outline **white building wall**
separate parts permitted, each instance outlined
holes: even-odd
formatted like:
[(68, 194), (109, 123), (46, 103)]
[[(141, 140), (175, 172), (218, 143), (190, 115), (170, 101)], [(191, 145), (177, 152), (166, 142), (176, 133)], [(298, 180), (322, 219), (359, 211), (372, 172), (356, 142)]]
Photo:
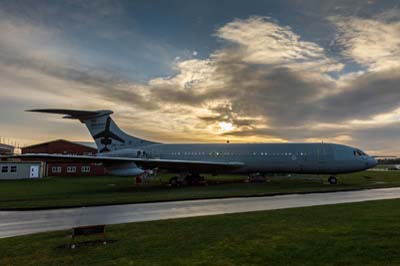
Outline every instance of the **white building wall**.
[(44, 166), (42, 162), (0, 162), (0, 180), (24, 179), (31, 179), (42, 178), (43, 176)]

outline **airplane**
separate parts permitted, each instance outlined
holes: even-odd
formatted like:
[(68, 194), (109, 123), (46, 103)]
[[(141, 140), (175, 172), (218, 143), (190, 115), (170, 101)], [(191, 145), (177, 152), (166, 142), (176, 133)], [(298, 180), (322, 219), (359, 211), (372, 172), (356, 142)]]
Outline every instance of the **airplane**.
[(209, 173), (214, 174), (225, 173), (254, 175), (259, 174), (283, 173), (329, 175), (328, 182), (332, 184), (337, 184), (337, 174), (361, 171), (374, 167), (378, 162), (372, 157), (368, 155), (360, 149), (345, 145), (332, 143), (262, 143), (240, 144), (227, 143), (221, 144), (164, 144), (143, 139), (129, 135), (120, 129), (111, 117), (114, 111), (108, 110), (89, 111), (62, 109), (35, 109), (26, 111), (43, 113), (62, 114), (65, 119), (76, 119), (85, 124), (95, 141), (98, 151), (97, 156), (49, 154), (27, 154), (17, 155), (21, 158), (51, 159), (55, 160), (59, 159), (102, 163), (107, 167), (109, 174), (120, 176), (140, 176), (148, 169), (164, 169), (181, 174), (170, 179), (170, 185), (177, 186), (182, 179), (189, 184), (195, 183), (202, 179), (201, 174)]

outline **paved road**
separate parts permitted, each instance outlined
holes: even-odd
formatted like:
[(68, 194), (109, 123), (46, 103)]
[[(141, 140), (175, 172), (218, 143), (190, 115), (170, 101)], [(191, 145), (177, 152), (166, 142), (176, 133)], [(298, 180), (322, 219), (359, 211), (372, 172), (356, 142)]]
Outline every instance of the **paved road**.
[(174, 202), (152, 203), (133, 204), (65, 209), (34, 211), (0, 211), (0, 238), (63, 229), (67, 229), (75, 226), (79, 226), (95, 224), (114, 224), (187, 217), (266, 210), (323, 205), (385, 199), (389, 199), (400, 198), (400, 188), (388, 188), (386, 189), (376, 189), (357, 191), (304, 194), (298, 194), (264, 197), (236, 198), (182, 201)]

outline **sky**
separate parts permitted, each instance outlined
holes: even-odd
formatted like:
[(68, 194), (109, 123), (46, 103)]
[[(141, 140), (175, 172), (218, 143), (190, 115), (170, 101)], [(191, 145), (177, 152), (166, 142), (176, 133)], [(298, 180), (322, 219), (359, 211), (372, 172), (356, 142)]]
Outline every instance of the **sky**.
[(61, 138), (78, 141), (90, 141), (91, 137), (85, 127), (77, 121), (66, 120), (56, 116), (23, 112), (35, 108), (60, 108), (98, 110), (109, 109), (114, 111), (113, 117), (121, 128), (138, 137), (168, 143), (243, 142), (335, 142), (359, 147), (373, 155), (400, 155), (400, 33), (400, 1), (281, 0), (277, 1), (148, 1), (83, 1), (73, 0), (38, 1), (0, 0), (0, 136), (26, 145)]

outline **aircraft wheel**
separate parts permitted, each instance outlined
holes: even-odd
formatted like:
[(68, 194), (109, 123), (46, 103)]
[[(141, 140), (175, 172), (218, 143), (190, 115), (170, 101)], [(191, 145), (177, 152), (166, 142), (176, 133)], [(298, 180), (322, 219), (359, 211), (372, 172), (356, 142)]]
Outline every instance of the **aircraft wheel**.
[(337, 178), (335, 176), (331, 176), (328, 178), (328, 182), (332, 185), (338, 184), (337, 183)]
[(184, 184), (185, 186), (192, 185), (194, 181), (194, 180), (193, 176), (189, 175), (187, 175), (184, 179)]
[(199, 185), (203, 180), (204, 182), (204, 177), (197, 174), (190, 174), (185, 177), (185, 181), (186, 185)]
[(178, 182), (178, 178), (176, 177), (172, 177), (169, 182), (169, 184), (173, 187), (177, 187), (179, 183)]

